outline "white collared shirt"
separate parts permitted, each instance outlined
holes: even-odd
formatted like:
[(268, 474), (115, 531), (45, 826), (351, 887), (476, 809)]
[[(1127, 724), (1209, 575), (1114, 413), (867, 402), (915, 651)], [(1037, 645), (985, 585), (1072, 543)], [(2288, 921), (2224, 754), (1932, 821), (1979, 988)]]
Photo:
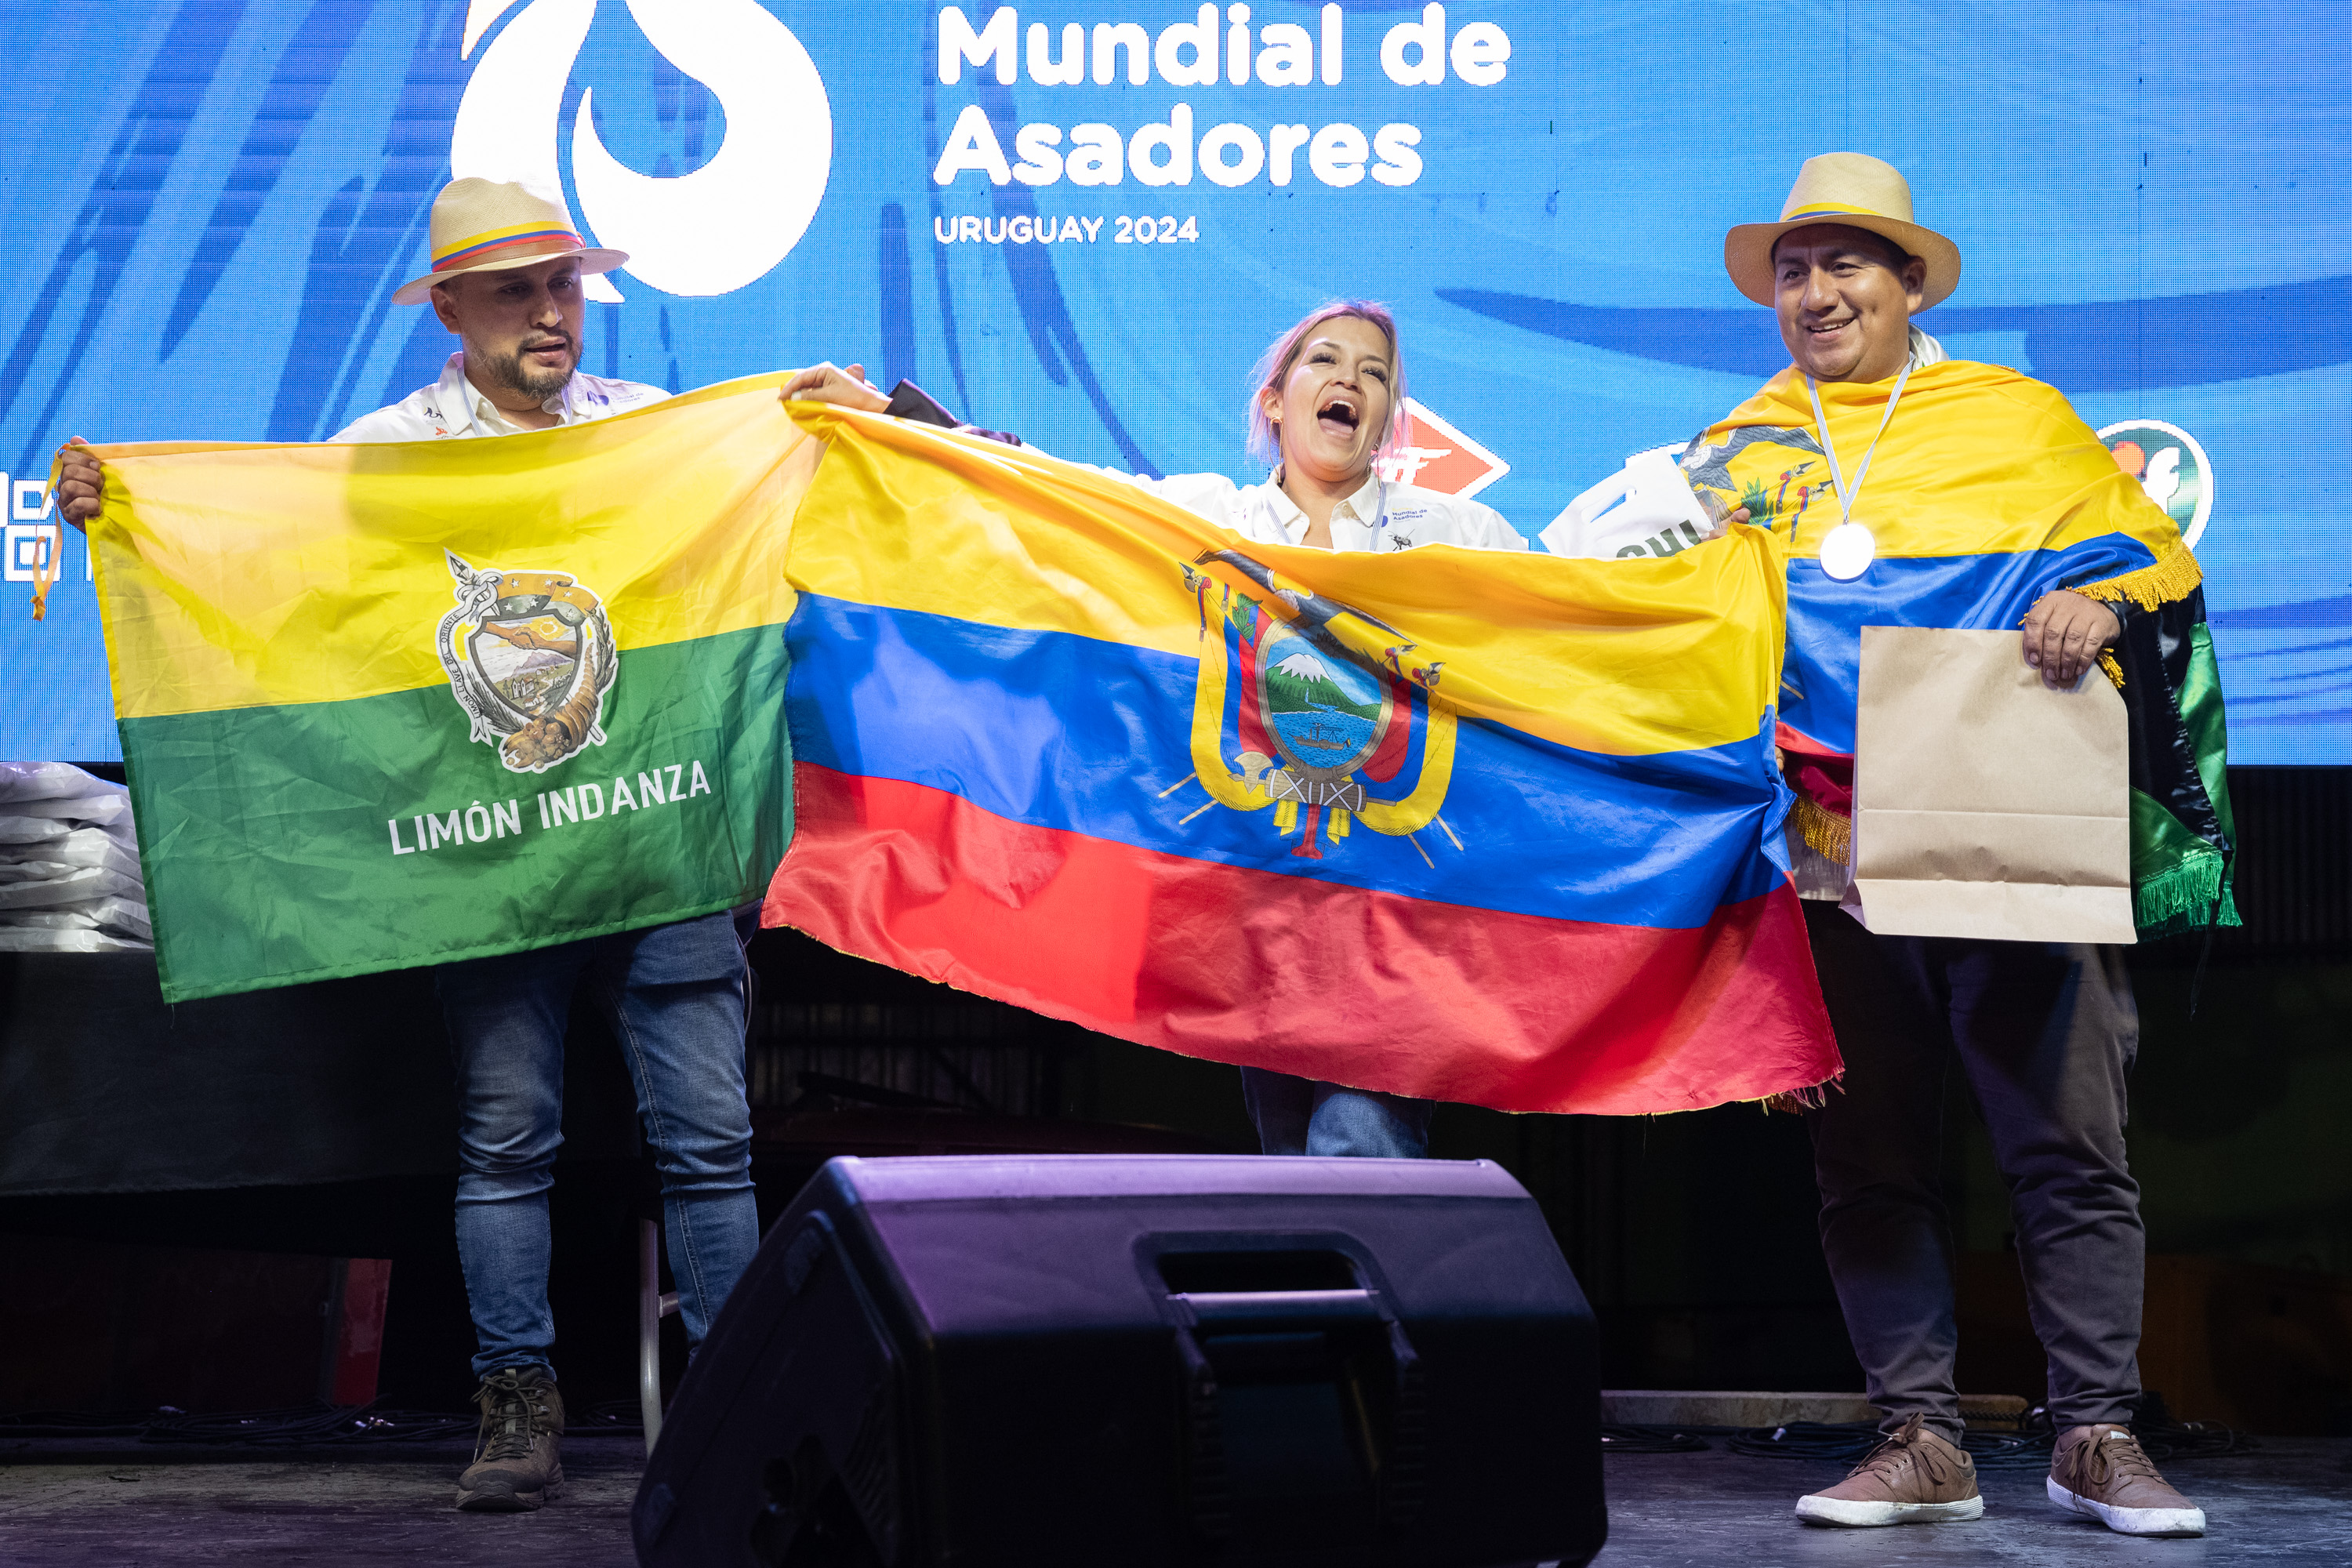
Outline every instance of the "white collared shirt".
[[(1482, 549), (1527, 552), (1528, 541), (1496, 510), (1475, 501), (1408, 485), (1383, 481), (1373, 474), (1359, 490), (1335, 506), (1328, 523), (1335, 551), (1386, 552), (1439, 543)], [(1117, 476), (1256, 542), (1304, 545), (1309, 519), (1280, 487), (1278, 469), (1263, 483), (1243, 486), (1220, 474), (1187, 474), (1155, 479), (1123, 473)]]
[[(451, 353), (439, 380), (396, 403), (362, 416), (330, 439), (338, 443), (373, 443), (501, 436), (524, 432), (527, 427), (513, 423), (465, 376), (463, 351)], [(653, 385), (575, 373), (560, 391), (542, 405), (562, 426), (610, 416), (668, 399), (670, 394)]]

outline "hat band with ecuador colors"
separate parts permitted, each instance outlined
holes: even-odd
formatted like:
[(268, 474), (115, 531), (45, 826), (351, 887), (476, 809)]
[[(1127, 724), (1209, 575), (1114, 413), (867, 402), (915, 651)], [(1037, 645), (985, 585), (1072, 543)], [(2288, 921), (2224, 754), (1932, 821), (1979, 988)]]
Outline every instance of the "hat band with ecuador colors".
[(524, 254), (520, 247), (536, 245), (551, 255), (585, 247), (580, 236), (569, 228), (524, 224), (462, 239), (445, 251), (436, 252), (431, 258), (431, 269), (436, 273), (473, 268), (495, 258)]
[(431, 268), (426, 275), (404, 283), (392, 297), (396, 305), (423, 303), (436, 286), (467, 273), (519, 268), (556, 258), (575, 258), (581, 276), (609, 272), (626, 263), (625, 252), (586, 246), (558, 193), (517, 182), (496, 182), (471, 176), (451, 182), (434, 202), (429, 226)]

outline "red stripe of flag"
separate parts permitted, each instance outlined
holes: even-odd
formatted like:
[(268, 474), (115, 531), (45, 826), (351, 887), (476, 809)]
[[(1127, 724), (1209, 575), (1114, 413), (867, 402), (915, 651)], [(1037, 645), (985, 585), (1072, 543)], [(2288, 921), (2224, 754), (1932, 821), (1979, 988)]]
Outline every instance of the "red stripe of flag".
[(1452, 905), (1166, 854), (998, 817), (948, 792), (800, 763), (795, 765), (795, 839), (769, 891), (764, 923), (797, 927), (838, 949), (1108, 1034), (1192, 1056), (1397, 1092), (1513, 1110), (1626, 1114), (1694, 1109), (1819, 1084), (1841, 1070), (1814, 983), (1800, 902), (1790, 886), (1721, 910), (1704, 929), (1669, 930), (1555, 920)]

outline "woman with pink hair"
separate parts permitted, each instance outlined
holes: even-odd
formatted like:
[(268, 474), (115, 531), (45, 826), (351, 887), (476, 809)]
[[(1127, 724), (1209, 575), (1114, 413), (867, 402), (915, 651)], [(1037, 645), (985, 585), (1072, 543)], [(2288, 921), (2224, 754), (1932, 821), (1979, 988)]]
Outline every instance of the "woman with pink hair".
[[(1195, 474), (1129, 480), (1252, 541), (1345, 551), (1395, 551), (1434, 543), (1525, 552), (1528, 542), (1498, 511), (1475, 501), (1381, 479), (1376, 460), (1403, 443), (1407, 429), (1404, 370), (1393, 316), (1381, 304), (1350, 299), (1320, 305), (1276, 341), (1255, 366), (1247, 420), (1249, 454), (1272, 468), (1265, 480), (1243, 486), (1219, 474)], [(1265, 1153), (1417, 1158), (1425, 1153), (1433, 1102), (1244, 1067), (1244, 1094)]]
[(1386, 307), (1368, 300), (1344, 300), (1318, 306), (1276, 341), (1255, 366), (1247, 419), (1247, 451), (1272, 468), (1265, 481), (1243, 485), (1219, 474), (1190, 474), (1130, 481), (1255, 542), (1349, 551), (1391, 551), (1433, 543), (1525, 552), (1528, 541), (1495, 510), (1475, 501), (1381, 479), (1375, 462), (1402, 444), (1407, 432), (1404, 371), (1394, 318)]
[[(1377, 460), (1402, 444), (1407, 432), (1404, 371), (1394, 318), (1386, 306), (1347, 299), (1320, 305), (1276, 340), (1254, 369), (1247, 418), (1247, 450), (1271, 470), (1260, 483), (1239, 484), (1221, 474), (1191, 474), (1155, 479), (1103, 469), (1256, 542), (1348, 551), (1398, 551), (1431, 544), (1526, 552), (1528, 542), (1493, 508), (1465, 499), (1381, 479)], [(1433, 1102), (1246, 1067), (1242, 1071), (1247, 1105), (1265, 1153), (1412, 1157), (1425, 1153)], [(955, 418), (932, 404), (932, 422), (955, 425)], [(873, 391), (871, 405), (880, 410), (886, 400)]]

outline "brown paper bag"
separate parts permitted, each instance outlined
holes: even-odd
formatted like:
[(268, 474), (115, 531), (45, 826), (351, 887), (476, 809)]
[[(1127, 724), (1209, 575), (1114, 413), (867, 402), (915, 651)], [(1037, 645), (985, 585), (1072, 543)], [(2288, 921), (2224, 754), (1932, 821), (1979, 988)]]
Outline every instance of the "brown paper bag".
[(2126, 718), (2120, 694), (2095, 666), (2071, 691), (2051, 690), (2024, 661), (2018, 632), (1865, 626), (1862, 630), (1853, 828), (1854, 881), (1847, 898), (1874, 933), (2021, 941), (2134, 942)]

